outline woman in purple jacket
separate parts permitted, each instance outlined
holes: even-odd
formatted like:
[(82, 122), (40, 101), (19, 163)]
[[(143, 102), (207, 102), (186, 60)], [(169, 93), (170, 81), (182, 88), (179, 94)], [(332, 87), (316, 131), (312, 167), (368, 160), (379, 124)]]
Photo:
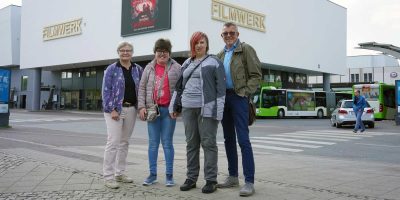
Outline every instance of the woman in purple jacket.
[(114, 189), (120, 188), (118, 182), (127, 183), (131, 183), (134, 181), (125, 175), (126, 164), (126, 160), (128, 152), (129, 140), (132, 134), (136, 119), (137, 113), (137, 104), (138, 88), (143, 70), (139, 65), (131, 62), (131, 60), (133, 53), (133, 45), (128, 42), (121, 42), (118, 46), (117, 50), (119, 57), (119, 61), (112, 64), (107, 67), (104, 74), (102, 89), (103, 108), (107, 129), (107, 141), (104, 154), (103, 173), (105, 181), (105, 186)]

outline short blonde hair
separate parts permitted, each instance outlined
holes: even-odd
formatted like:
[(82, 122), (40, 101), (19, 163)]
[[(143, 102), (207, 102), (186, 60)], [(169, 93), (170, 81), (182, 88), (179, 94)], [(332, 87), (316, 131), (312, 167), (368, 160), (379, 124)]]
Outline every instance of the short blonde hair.
[(131, 45), (131, 43), (126, 41), (123, 41), (119, 43), (117, 48), (117, 52), (122, 48), (127, 46), (131, 48), (132, 50), (132, 54), (134, 50), (132, 43)]

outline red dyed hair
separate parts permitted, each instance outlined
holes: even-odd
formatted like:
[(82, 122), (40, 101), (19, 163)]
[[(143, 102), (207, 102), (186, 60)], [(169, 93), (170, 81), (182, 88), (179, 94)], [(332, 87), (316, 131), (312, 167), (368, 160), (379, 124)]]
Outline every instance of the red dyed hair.
[(209, 41), (207, 35), (204, 33), (199, 31), (194, 33), (193, 34), (190, 40), (190, 45), (191, 53), (190, 57), (193, 58), (195, 58), (196, 54), (195, 50), (195, 46), (199, 41), (200, 40), (203, 38), (205, 38), (207, 45), (206, 49), (206, 53), (208, 52), (209, 48)]

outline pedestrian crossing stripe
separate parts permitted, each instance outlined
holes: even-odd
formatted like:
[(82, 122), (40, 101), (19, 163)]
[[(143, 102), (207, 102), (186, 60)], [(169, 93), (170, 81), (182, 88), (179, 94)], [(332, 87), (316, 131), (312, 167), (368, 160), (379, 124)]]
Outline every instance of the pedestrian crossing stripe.
[(45, 122), (62, 121), (81, 121), (83, 120), (88, 121), (92, 121), (96, 120), (97, 121), (101, 121), (105, 119), (103, 118), (94, 118), (86, 117), (82, 118), (70, 117), (59, 117), (57, 118), (46, 118), (28, 119), (20, 119), (22, 120), (14, 119), (10, 119), (9, 122), (12, 123), (32, 122)]
[[(268, 155), (274, 152), (286, 152), (295, 153), (302, 152), (307, 149), (317, 149), (325, 146), (334, 145), (340, 142), (344, 142), (354, 140), (358, 140), (382, 135), (393, 134), (395, 133), (383, 133), (371, 134), (367, 133), (368, 135), (355, 134), (342, 131), (318, 130), (305, 130), (307, 131), (286, 132), (288, 133), (271, 134), (267, 136), (253, 137), (249, 137), (252, 144), (254, 155)], [(136, 144), (133, 142), (129, 147), (129, 153), (132, 154), (146, 156), (148, 155), (148, 144)], [(104, 146), (93, 146), (87, 147), (79, 147), (79, 152), (99, 156), (103, 156)], [(176, 143), (174, 146), (176, 159), (186, 159), (186, 143)], [(218, 156), (226, 156), (224, 145), (224, 141), (217, 142), (218, 148)], [(163, 157), (163, 149), (160, 143), (159, 150), (159, 156)], [(77, 147), (69, 148), (70, 151), (76, 151)], [(203, 157), (202, 152), (199, 156)], [(238, 150), (240, 151), (240, 147), (238, 146)], [(67, 148), (69, 147), (59, 147), (62, 148)]]
[(250, 137), (253, 139), (266, 139), (271, 140), (286, 141), (293, 142), (308, 143), (315, 144), (328, 145), (332, 145), (337, 143), (331, 142), (315, 141), (311, 140), (307, 140), (293, 139), (286, 138), (274, 137), (262, 136), (264, 137)]
[(305, 136), (299, 135), (293, 134), (295, 135), (289, 134), (272, 134), (274, 135), (270, 135), (273, 136), (286, 137), (293, 138), (310, 139), (321, 140), (336, 141), (340, 141), (344, 142), (345, 141), (349, 141), (346, 139), (329, 138), (326, 138), (322, 136), (318, 137), (319, 136)]
[(276, 141), (261, 140), (257, 140), (257, 139), (255, 140), (251, 140), (252, 143), (256, 143), (273, 144), (288, 146), (291, 146), (307, 148), (319, 148), (323, 146), (311, 145), (295, 143), (284, 142)]
[(308, 131), (299, 131), (295, 133), (304, 133), (316, 135), (329, 136), (342, 137), (346, 137), (344, 138), (348, 137), (350, 138), (357, 137), (361, 138), (364, 137), (375, 137), (372, 135), (363, 135), (359, 134), (355, 135), (352, 131), (351, 135), (350, 133), (345, 134), (347, 133), (332, 133), (324, 132)]
[[(344, 134), (348, 135), (355, 134), (351, 131), (354, 129), (351, 129), (347, 130), (305, 130), (305, 132), (311, 132), (318, 133), (316, 132), (331, 133)], [(356, 134), (357, 136), (368, 135), (375, 136), (388, 135), (392, 135), (397, 133), (389, 132), (380, 132), (372, 131), (369, 129), (367, 129), (366, 132), (365, 132), (361, 134)], [(302, 131), (297, 131), (300, 132), (304, 132)]]
[[(297, 132), (295, 133), (291, 133), (279, 134), (280, 135), (294, 135), (307, 136), (311, 136), (322, 137), (329, 138), (346, 139), (361, 139), (361, 137), (357, 137), (345, 136), (329, 135), (320, 134), (312, 133)], [(278, 134), (274, 134), (277, 135), (278, 135)]]

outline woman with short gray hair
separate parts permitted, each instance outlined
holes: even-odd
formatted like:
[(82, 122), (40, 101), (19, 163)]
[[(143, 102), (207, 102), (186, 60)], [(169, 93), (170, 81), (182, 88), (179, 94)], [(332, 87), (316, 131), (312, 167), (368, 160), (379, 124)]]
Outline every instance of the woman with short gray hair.
[(132, 179), (126, 176), (125, 172), (126, 166), (126, 160), (128, 152), (129, 140), (133, 131), (137, 114), (137, 93), (139, 84), (143, 71), (142, 67), (132, 62), (131, 61), (133, 53), (133, 45), (128, 42), (122, 42), (118, 45), (117, 52), (120, 60), (112, 64), (107, 67), (104, 74), (102, 89), (103, 110), (107, 128), (107, 141), (104, 154), (103, 173), (105, 181), (105, 186), (114, 189), (120, 188), (117, 182), (128, 183), (133, 183)]

